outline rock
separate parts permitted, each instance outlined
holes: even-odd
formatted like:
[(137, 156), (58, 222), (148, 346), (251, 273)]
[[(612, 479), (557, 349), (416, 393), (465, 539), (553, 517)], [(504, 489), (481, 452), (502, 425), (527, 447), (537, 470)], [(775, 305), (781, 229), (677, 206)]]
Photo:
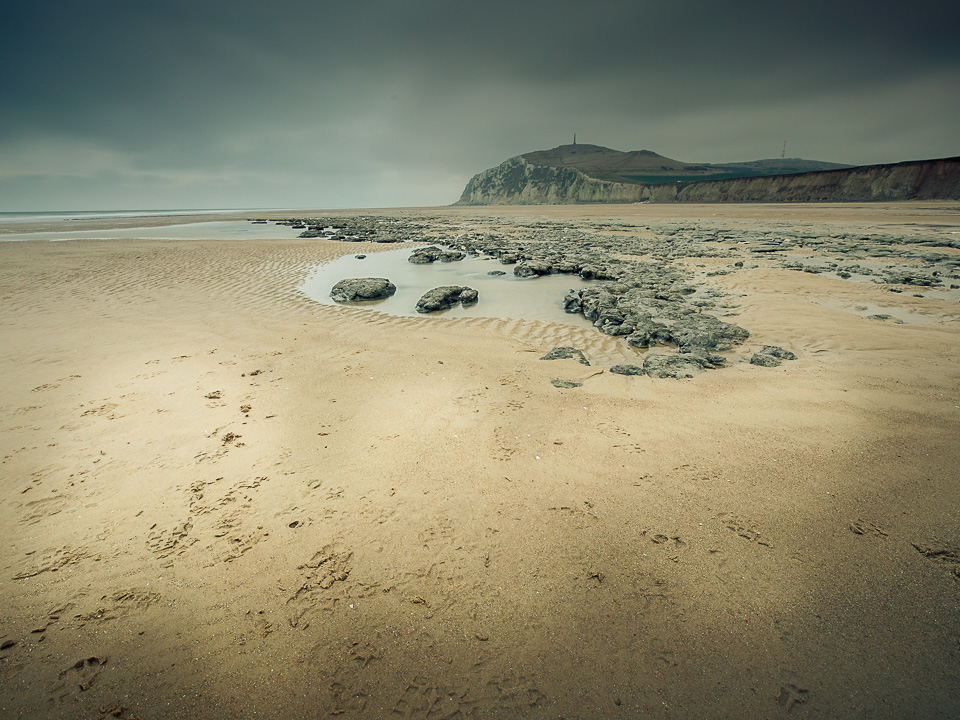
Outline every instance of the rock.
[(679, 353), (689, 357), (699, 364), (705, 369), (716, 369), (726, 366), (727, 358), (720, 354), (699, 350), (681, 349)]
[(506, 275), (505, 271), (498, 270), (488, 271), (487, 275), (492, 276), (501, 276)]
[(766, 354), (785, 360), (796, 360), (796, 355), (793, 353), (777, 346), (764, 346), (759, 353)]
[(767, 367), (775, 367), (780, 365), (782, 360), (795, 360), (797, 356), (793, 353), (777, 346), (764, 346), (760, 351), (752, 356), (750, 363), (758, 366)]
[(439, 259), (444, 252), (441, 248), (434, 246), (418, 248), (408, 257), (408, 262), (416, 264), (427, 264), (432, 263)]
[(648, 376), (659, 378), (672, 378), (676, 379), (689, 378), (704, 371), (704, 367), (695, 356), (687, 355), (673, 355), (651, 354), (644, 359), (643, 369)]
[(645, 374), (645, 370), (640, 366), (629, 364), (619, 364), (610, 368), (610, 373), (625, 375), (641, 375)]
[(633, 347), (643, 348), (647, 348), (657, 344), (664, 344), (671, 341), (671, 335), (670, 328), (660, 323), (654, 322), (649, 315), (633, 319), (633, 332), (626, 337), (626, 342)]
[(359, 255), (355, 255), (355, 259), (361, 260), (366, 258), (367, 256), (363, 254), (357, 254)]
[(514, 275), (518, 277), (533, 277), (547, 275), (552, 271), (552, 266), (548, 261), (528, 260), (518, 265), (514, 269)]
[(580, 350), (570, 347), (555, 347), (539, 360), (573, 359), (577, 359), (581, 364), (589, 366), (589, 362)]
[(396, 291), (396, 286), (386, 278), (351, 278), (338, 281), (332, 289), (330, 295), (335, 302), (351, 302), (375, 300), (392, 296)]
[(781, 364), (781, 360), (775, 356), (763, 353), (755, 353), (750, 360), (750, 364), (751, 364), (763, 367), (776, 367)]
[(430, 290), (421, 297), (416, 306), (416, 310), (421, 313), (428, 313), (447, 309), (459, 303), (470, 304), (478, 301), (478, 292), (471, 288), (460, 286), (442, 286)]
[(439, 254), (439, 260), (442, 262), (450, 262), (463, 260), (466, 256), (465, 252), (457, 250), (449, 250), (443, 251)]
[(563, 389), (582, 387), (583, 383), (575, 381), (571, 381), (560, 379), (551, 379), (551, 384), (555, 387)]
[(676, 321), (670, 329), (671, 340), (681, 348), (697, 348), (705, 350), (728, 350), (742, 343), (749, 338), (749, 332), (741, 327), (721, 321), (710, 315), (695, 314)]

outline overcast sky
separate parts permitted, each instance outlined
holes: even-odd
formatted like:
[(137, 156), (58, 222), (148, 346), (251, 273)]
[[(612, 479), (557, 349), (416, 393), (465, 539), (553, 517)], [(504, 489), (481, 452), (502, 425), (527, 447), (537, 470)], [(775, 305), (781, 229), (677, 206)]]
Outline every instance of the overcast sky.
[(180, 0), (101, 2), (6, 2), (0, 30), (0, 211), (260, 207), (313, 208), (443, 205), (455, 202), (469, 177), (512, 156), (577, 140), (623, 150), (647, 149), (687, 162), (730, 162), (779, 157), (786, 138), (787, 156), (864, 165), (960, 155), (960, 4), (955, 0), (782, 2), (601, 0), (581, 1), (327, 0)]

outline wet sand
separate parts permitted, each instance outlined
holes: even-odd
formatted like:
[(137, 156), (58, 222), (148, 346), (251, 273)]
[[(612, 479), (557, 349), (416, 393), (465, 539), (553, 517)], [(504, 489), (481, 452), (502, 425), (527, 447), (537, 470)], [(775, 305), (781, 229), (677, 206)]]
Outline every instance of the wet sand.
[[(0, 715), (7, 717), (531, 717), (536, 718), (957, 717), (960, 707), (960, 306), (955, 300), (890, 293), (884, 286), (783, 269), (770, 262), (708, 280), (737, 301), (734, 321), (752, 333), (725, 368), (682, 381), (611, 375), (608, 363), (635, 351), (589, 327), (485, 318), (399, 317), (312, 302), (298, 289), (317, 263), (396, 246), (306, 239), (110, 240), (0, 243), (0, 458), (0, 518), (8, 538), (0, 551)], [(960, 206), (952, 202), (881, 205), (435, 208), (341, 213), (438, 218), (450, 224), (607, 221), (654, 228), (681, 221), (746, 229), (815, 222), (847, 231), (960, 232)], [(793, 351), (799, 359), (768, 369), (744, 361), (767, 343)], [(555, 346), (574, 346), (595, 362), (538, 359)], [(858, 307), (889, 309), (905, 323), (869, 319)], [(584, 383), (566, 391), (550, 384), (559, 377)], [(157, 220), (123, 220), (132, 231)]]

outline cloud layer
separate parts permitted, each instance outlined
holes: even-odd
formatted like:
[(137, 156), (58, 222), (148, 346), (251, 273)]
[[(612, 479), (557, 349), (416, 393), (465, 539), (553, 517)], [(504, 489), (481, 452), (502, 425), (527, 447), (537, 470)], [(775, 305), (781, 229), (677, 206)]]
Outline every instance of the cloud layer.
[(456, 200), (468, 177), (513, 155), (577, 140), (626, 150), (649, 149), (685, 161), (728, 162), (778, 156), (785, 138), (788, 156), (861, 164), (959, 155), (956, 117), (960, 116), (960, 51), (955, 35), (960, 9), (946, 1), (794, 4), (692, 0), (681, 4), (612, 1), (451, 3), (447, 0), (324, 2), (166, 2), (31, 3), (11, 10), (0, 34), (0, 83), (6, 97), (0, 119), (0, 210), (196, 207), (362, 207), (447, 204)]

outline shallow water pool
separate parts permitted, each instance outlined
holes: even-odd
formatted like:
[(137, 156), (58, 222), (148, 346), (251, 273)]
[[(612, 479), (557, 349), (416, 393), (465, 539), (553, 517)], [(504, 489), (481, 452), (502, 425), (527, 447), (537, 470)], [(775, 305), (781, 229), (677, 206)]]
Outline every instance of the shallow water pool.
[[(415, 309), (416, 303), (425, 292), (438, 286), (455, 285), (471, 287), (479, 292), (479, 303), (468, 307), (456, 306), (448, 310), (428, 314), (435, 317), (481, 317), (547, 321), (592, 328), (592, 323), (581, 315), (566, 313), (563, 308), (563, 296), (571, 289), (582, 289), (598, 281), (586, 281), (575, 275), (552, 275), (533, 278), (519, 278), (513, 275), (514, 265), (503, 265), (494, 259), (482, 259), (469, 256), (461, 261), (420, 264), (410, 263), (407, 259), (415, 248), (407, 248), (370, 254), (364, 259), (349, 255), (317, 267), (300, 288), (307, 296), (319, 303), (331, 305), (337, 304), (369, 309), (395, 316), (422, 316)], [(397, 286), (397, 293), (383, 300), (353, 303), (335, 303), (330, 297), (330, 290), (341, 279), (363, 277), (385, 277)], [(487, 273), (494, 270), (506, 272), (501, 276), (492, 276)]]

